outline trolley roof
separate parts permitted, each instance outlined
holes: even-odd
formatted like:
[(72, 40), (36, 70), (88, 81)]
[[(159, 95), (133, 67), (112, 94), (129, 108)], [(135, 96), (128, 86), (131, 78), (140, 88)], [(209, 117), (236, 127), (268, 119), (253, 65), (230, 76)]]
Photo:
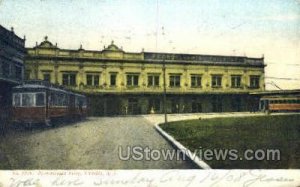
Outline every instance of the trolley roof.
[(28, 81), (24, 81), (23, 84), (13, 87), (14, 90), (31, 89), (35, 90), (36, 89), (46, 90), (46, 89), (55, 91), (60, 92), (62, 92), (75, 95), (81, 97), (85, 97), (84, 95), (77, 93), (74, 92), (67, 89), (62, 86), (57, 85), (50, 83), (46, 81), (40, 80), (30, 80)]

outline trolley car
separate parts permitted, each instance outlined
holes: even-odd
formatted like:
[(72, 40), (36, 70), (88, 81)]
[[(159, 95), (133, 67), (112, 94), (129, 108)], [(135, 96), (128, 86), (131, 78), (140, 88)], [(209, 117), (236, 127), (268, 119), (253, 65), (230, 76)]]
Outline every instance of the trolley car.
[(300, 97), (294, 97), (291, 96), (287, 97), (262, 97), (260, 100), (260, 102), (259, 107), (261, 111), (268, 111), (275, 112), (279, 111), (284, 112), (291, 111), (291, 112), (295, 111), (300, 111)]
[(25, 124), (26, 127), (30, 127), (34, 124), (41, 123), (48, 125), (48, 126), (53, 125), (53, 121), (59, 119), (59, 120), (76, 119), (82, 119), (86, 117), (87, 111), (86, 97), (80, 94), (72, 92), (44, 81), (37, 80), (35, 81), (28, 81), (21, 85), (14, 87), (12, 91), (13, 95), (12, 96), (12, 121), (15, 123), (20, 123)]

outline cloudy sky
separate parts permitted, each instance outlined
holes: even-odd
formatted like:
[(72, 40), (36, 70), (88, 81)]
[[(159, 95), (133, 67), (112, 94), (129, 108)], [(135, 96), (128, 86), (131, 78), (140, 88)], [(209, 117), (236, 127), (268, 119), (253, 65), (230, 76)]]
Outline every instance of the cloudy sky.
[(160, 52), (188, 53), (205, 54), (232, 55), (242, 55), (260, 58), (263, 54), (267, 65), (266, 72), (267, 89), (277, 89), (274, 84), (283, 89), (300, 89), (300, 0), (188, 0), (184, 1), (178, 0), (46, 0), (0, 0), (0, 24), (7, 28), (14, 27), (15, 32), (20, 36), (26, 35), (26, 47), (33, 47), (36, 42), (40, 43), (46, 34), (51, 42), (58, 43), (58, 47), (78, 49), (81, 43), (85, 49), (101, 50), (113, 40), (116, 45), (122, 46), (125, 51), (132, 52), (140, 52), (144, 47), (145, 51)]

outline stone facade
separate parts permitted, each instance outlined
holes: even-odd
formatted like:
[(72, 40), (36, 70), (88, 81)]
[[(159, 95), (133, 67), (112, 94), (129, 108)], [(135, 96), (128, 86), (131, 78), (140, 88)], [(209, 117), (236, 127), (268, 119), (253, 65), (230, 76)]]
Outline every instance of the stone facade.
[(84, 50), (81, 45), (78, 50), (62, 49), (48, 41), (47, 36), (42, 43), (32, 48), (27, 49), (28, 54), (25, 62), (26, 66), (25, 74), (27, 79), (44, 79), (56, 84), (63, 85), (71, 89), (84, 93), (89, 96), (90, 104), (90, 114), (97, 115), (132, 114), (163, 113), (164, 74), (165, 76), (167, 99), (167, 110), (169, 113), (180, 112), (212, 112), (249, 110), (250, 91), (262, 91), (265, 89), (264, 80), (264, 58), (251, 58), (239, 56), (196, 55), (188, 54), (154, 53), (149, 52), (129, 53), (118, 47), (112, 42), (108, 47), (98, 51)]

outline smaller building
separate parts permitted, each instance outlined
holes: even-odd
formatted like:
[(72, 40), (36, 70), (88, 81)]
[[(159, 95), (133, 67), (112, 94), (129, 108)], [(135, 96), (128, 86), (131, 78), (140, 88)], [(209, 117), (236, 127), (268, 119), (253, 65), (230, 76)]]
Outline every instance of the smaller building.
[(14, 32), (13, 27), (10, 31), (0, 25), (0, 128), (5, 122), (9, 116), (9, 110), (11, 106), (11, 90), (13, 86), (20, 84), (23, 80), (24, 68), (23, 61), (26, 53), (25, 46), (25, 38), (23, 39), (17, 36)]

